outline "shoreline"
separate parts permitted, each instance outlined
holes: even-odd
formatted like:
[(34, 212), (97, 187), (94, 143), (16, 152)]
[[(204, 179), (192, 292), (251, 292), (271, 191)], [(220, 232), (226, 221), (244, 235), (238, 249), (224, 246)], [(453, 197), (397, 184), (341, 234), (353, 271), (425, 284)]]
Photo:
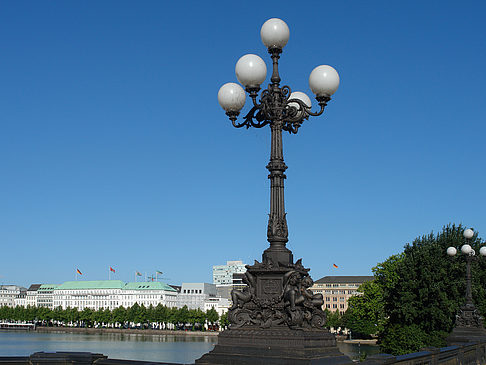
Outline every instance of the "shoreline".
[[(218, 336), (221, 331), (183, 331), (148, 329), (129, 329), (107, 328), (90, 328), (68, 327), (38, 327), (34, 330), (37, 332), (42, 332), (46, 333), (51, 332), (77, 333), (92, 334), (122, 334), (153, 335), (168, 335), (185, 337), (186, 336), (192, 336), (196, 337), (207, 336)], [(376, 345), (377, 339), (351, 339), (353, 340), (343, 339), (338, 337), (335, 341), (352, 344), (371, 345)]]
[(152, 329), (148, 330), (136, 329), (129, 329), (107, 328), (90, 328), (68, 327), (38, 327), (34, 330), (39, 333), (44, 332), (46, 333), (51, 332), (78, 333), (91, 334), (128, 334), (151, 335), (161, 335), (184, 336), (216, 336), (221, 332), (217, 331), (184, 331), (162, 330)]

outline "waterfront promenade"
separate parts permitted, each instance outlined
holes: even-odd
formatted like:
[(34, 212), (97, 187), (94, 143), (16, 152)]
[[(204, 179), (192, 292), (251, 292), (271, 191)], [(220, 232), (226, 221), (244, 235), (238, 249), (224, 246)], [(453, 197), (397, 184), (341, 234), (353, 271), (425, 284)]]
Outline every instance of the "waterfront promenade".
[(219, 331), (198, 331), (170, 330), (148, 329), (129, 329), (109, 328), (65, 327), (39, 327), (35, 328), (37, 332), (52, 333), (60, 332), (69, 333), (94, 334), (127, 334), (150, 335), (160, 335), (183, 336), (218, 336)]

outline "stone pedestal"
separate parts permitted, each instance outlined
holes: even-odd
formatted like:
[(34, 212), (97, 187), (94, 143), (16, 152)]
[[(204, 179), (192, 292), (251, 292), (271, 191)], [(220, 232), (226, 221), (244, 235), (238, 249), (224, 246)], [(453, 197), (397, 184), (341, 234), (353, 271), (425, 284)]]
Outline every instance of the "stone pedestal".
[(448, 346), (455, 345), (462, 345), (473, 342), (486, 342), (486, 331), (484, 328), (464, 327), (455, 327), (452, 332), (447, 338), (447, 342)]
[(300, 259), (296, 262), (274, 262), (265, 255), (262, 263), (256, 261), (252, 266), (246, 265), (247, 271), (243, 280), (248, 286), (241, 292), (233, 290), (232, 295), (233, 304), (228, 313), (230, 328), (219, 335), (217, 344), (213, 350), (196, 361), (196, 365), (275, 365), (348, 364), (353, 362), (341, 353), (336, 345), (335, 337), (325, 327), (326, 316), (322, 310), (323, 298), (321, 294), (314, 294), (309, 288), (314, 284), (308, 273), (309, 269), (304, 268)]
[(287, 328), (276, 328), (266, 329), (245, 327), (237, 329), (230, 329), (221, 333), (218, 338), (218, 343), (212, 351), (204, 355), (196, 361), (196, 365), (288, 365), (349, 364), (353, 362), (341, 353), (337, 347), (335, 337), (326, 330), (294, 330)]
[(452, 332), (447, 339), (447, 345), (460, 345), (471, 342), (477, 342), (486, 341), (486, 331), (483, 325), (483, 319), (474, 305), (471, 300), (462, 306), (459, 312), (456, 316), (455, 326)]

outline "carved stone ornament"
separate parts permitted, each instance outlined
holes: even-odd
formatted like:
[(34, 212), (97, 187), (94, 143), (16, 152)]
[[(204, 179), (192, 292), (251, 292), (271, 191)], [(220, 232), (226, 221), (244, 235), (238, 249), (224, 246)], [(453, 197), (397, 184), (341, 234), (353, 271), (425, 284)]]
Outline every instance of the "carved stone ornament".
[(324, 302), (322, 294), (315, 294), (309, 289), (314, 283), (308, 273), (309, 269), (303, 267), (300, 259), (294, 264), (283, 266), (269, 262), (260, 263), (256, 261), (252, 266), (246, 265), (247, 270), (243, 280), (247, 285), (242, 291), (234, 290), (231, 293), (233, 304), (229, 311), (228, 316), (231, 328), (250, 327), (268, 328), (281, 327), (304, 330), (317, 329), (324, 330), (326, 318), (324, 311), (321, 309)]
[(477, 310), (474, 305), (468, 303), (464, 305), (456, 316), (455, 327), (479, 328), (483, 328), (483, 321), (481, 316)]
[(288, 239), (288, 229), (286, 219), (286, 212), (283, 216), (279, 216), (276, 214), (269, 215), (269, 218), (267, 232), (267, 237), (271, 238), (275, 237), (282, 238), (286, 240)]

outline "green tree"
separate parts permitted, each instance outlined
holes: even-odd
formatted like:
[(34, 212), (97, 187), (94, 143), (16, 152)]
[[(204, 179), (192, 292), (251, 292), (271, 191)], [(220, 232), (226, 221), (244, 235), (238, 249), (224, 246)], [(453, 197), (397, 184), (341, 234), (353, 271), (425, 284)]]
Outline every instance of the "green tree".
[(219, 315), (217, 311), (213, 308), (207, 310), (206, 315), (207, 320), (212, 329), (214, 329), (214, 325), (215, 325), (219, 318)]
[(343, 317), (343, 322), (346, 328), (350, 329), (354, 338), (368, 338), (372, 335), (375, 335), (383, 331), (385, 320), (384, 311), (383, 292), (381, 287), (374, 281), (369, 281), (362, 284), (358, 289), (361, 294), (349, 298), (348, 303), (348, 308)]
[[(417, 238), (411, 244), (407, 244), (402, 255), (392, 257), (374, 269), (375, 282), (382, 288), (385, 320), (383, 331), (379, 335), (379, 340), (382, 351), (396, 355), (416, 351), (425, 346), (443, 346), (447, 335), (453, 328), (455, 316), (465, 297), (465, 261), (458, 258), (452, 259), (447, 256), (446, 251), (449, 246), (459, 247), (464, 243), (462, 226), (448, 225), (441, 232)], [(473, 297), (480, 310), (486, 309), (484, 288), (486, 284), (486, 263), (482, 260), (473, 263)], [(471, 241), (471, 246), (478, 252), (482, 242), (476, 235)]]
[(222, 329), (226, 328), (228, 325), (229, 327), (228, 312), (225, 312), (220, 316), (219, 323)]
[(176, 315), (176, 320), (178, 325), (183, 327), (184, 330), (186, 325), (188, 323), (189, 323), (190, 318), (189, 317), (189, 311), (187, 306), (185, 304), (183, 307), (177, 310)]
[(154, 309), (154, 318), (155, 322), (162, 324), (163, 324), (163, 328), (165, 328), (165, 326), (169, 321), (169, 312), (170, 312), (168, 308), (159, 303)]
[(343, 326), (342, 316), (341, 315), (339, 311), (337, 310), (333, 312), (329, 311), (327, 308), (323, 311), (326, 313), (326, 326), (327, 328), (331, 328), (338, 329), (338, 328)]
[(94, 321), (93, 316), (94, 318), (93, 311), (93, 310), (89, 308), (84, 308), (82, 312), (81, 310), (80, 317), (80, 319), (84, 324), (87, 327), (92, 327)]
[(115, 323), (117, 323), (121, 325), (122, 326), (124, 326), (128, 318), (127, 311), (123, 306), (121, 306), (119, 307), (114, 309), (112, 315), (114, 324)]

